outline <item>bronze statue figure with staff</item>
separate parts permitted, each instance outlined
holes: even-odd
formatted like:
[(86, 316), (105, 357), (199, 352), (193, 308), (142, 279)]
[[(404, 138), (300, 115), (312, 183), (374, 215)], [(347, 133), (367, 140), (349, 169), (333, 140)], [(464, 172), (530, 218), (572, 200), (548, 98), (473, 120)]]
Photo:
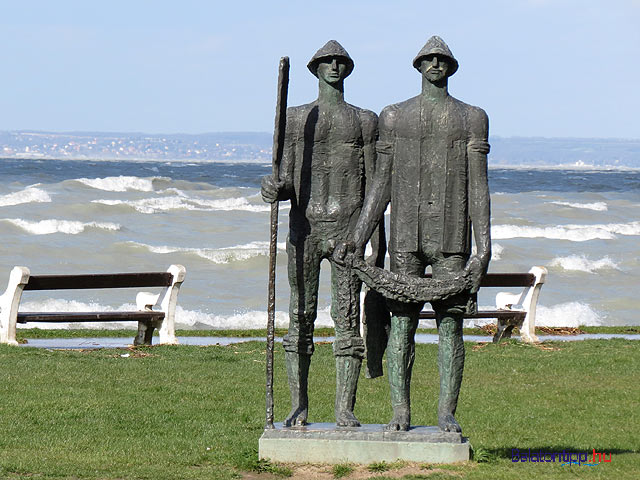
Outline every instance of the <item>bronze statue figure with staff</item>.
[(311, 103), (287, 109), (280, 168), (262, 179), (262, 197), (268, 203), (290, 200), (289, 234), (287, 239), (288, 275), (290, 288), (289, 329), (283, 340), (292, 408), (283, 425), (287, 427), (307, 424), (309, 402), (307, 389), (310, 361), (314, 350), (313, 333), (317, 313), (320, 264), (325, 259), (331, 264), (331, 316), (335, 325), (334, 351), (337, 373), (335, 412), (337, 426), (360, 426), (354, 412), (357, 384), (365, 348), (359, 329), (360, 315), (359, 299), (361, 281), (349, 267), (335, 262), (332, 256), (335, 246), (351, 238), (363, 204), (367, 182), (375, 168), (375, 143), (377, 135), (377, 116), (373, 112), (350, 105), (344, 99), (344, 81), (352, 72), (355, 64), (345, 49), (336, 40), (331, 40), (316, 52), (307, 65), (310, 72), (318, 78), (319, 97)]

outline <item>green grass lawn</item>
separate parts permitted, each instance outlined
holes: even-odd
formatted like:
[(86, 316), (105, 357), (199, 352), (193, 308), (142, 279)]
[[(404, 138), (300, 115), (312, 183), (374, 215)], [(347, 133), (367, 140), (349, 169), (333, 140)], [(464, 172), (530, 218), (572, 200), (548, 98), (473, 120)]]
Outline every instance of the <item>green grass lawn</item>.
[[(291, 467), (282, 468), (257, 461), (257, 443), (264, 424), (264, 342), (252, 342), (222, 347), (157, 346), (129, 350), (63, 351), (0, 346), (0, 479), (208, 479), (241, 478), (248, 471), (257, 479), (257, 471), (291, 472)], [(407, 478), (526, 478), (559, 478), (640, 479), (640, 344), (632, 340), (592, 340), (583, 342), (551, 343), (535, 346), (509, 341), (498, 344), (467, 344), (467, 359), (458, 417), (479, 461), (443, 467), (424, 465)], [(413, 424), (436, 424), (437, 382), (436, 345), (418, 345), (412, 386)], [(310, 377), (310, 421), (333, 421), (335, 370), (330, 344), (319, 343), (313, 358)], [(593, 467), (553, 464), (511, 463), (511, 448), (600, 452), (612, 453), (612, 462)], [(382, 423), (390, 419), (387, 378), (360, 381), (356, 414), (363, 423)], [(289, 405), (282, 348), (276, 347), (276, 419), (285, 417)], [(372, 478), (388, 478), (393, 470), (370, 469)], [(350, 478), (349, 467), (333, 469), (335, 477)]]

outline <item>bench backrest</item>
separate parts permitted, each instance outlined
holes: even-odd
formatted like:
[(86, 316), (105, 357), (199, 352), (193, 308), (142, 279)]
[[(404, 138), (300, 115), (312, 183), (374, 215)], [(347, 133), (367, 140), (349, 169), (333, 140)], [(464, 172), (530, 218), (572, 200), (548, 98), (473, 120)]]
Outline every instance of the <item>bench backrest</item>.
[(27, 284), (25, 285), (24, 290), (47, 290), (80, 289), (123, 288), (146, 287), (167, 287), (172, 285), (173, 275), (168, 272), (148, 272), (144, 273), (89, 274), (73, 275), (42, 275), (30, 276)]

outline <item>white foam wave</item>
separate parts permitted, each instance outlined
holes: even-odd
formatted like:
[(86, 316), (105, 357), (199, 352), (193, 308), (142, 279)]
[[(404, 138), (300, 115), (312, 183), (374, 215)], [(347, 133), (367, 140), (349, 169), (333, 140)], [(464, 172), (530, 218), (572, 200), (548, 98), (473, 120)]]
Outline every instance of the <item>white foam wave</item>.
[(180, 197), (187, 197), (188, 195), (183, 191), (179, 189), (174, 187), (171, 187), (164, 190), (159, 191), (158, 193), (163, 194), (174, 194)]
[(620, 270), (619, 265), (610, 258), (611, 257), (606, 256), (598, 260), (590, 260), (584, 255), (572, 255), (565, 257), (556, 257), (548, 264), (553, 267), (558, 267), (568, 271), (580, 271), (589, 273), (593, 273), (598, 270), (609, 269), (616, 270)]
[[(547, 307), (538, 304), (536, 314), (536, 326), (561, 327), (568, 327), (575, 328), (581, 326), (597, 326), (604, 325), (604, 321), (602, 317), (588, 305), (580, 302), (569, 302)], [(465, 328), (469, 328), (497, 322), (496, 319), (465, 319), (463, 323)], [(435, 320), (421, 320), (419, 324), (419, 328), (436, 328)], [(493, 310), (496, 306), (479, 306), (479, 310)]]
[(153, 180), (161, 178), (160, 177), (148, 178), (143, 178), (132, 176), (119, 176), (117, 177), (111, 177), (88, 179), (90, 178), (79, 178), (74, 180), (76, 181), (93, 188), (106, 191), (122, 192), (130, 190), (148, 192), (153, 190)]
[(623, 224), (570, 225), (548, 226), (539, 227), (537, 226), (505, 225), (496, 225), (492, 226), (491, 233), (493, 239), (528, 238), (541, 238), (565, 240), (579, 242), (597, 239), (602, 239), (606, 240), (615, 239), (617, 235), (640, 235), (640, 220)]
[[(227, 315), (220, 315), (194, 310), (189, 310), (177, 305), (175, 316), (176, 328), (193, 329), (258, 329), (265, 328), (267, 323), (267, 314), (265, 310), (256, 311), (238, 312)], [(48, 312), (62, 311), (73, 312), (102, 311), (131, 311), (136, 309), (135, 304), (124, 304), (118, 307), (105, 306), (94, 302), (89, 303), (59, 299), (45, 299), (47, 300), (26, 302), (21, 305), (20, 311), (29, 312), (29, 311)], [(136, 328), (135, 323), (131, 322), (93, 322), (71, 323), (39, 323), (35, 322), (24, 325), (17, 325), (21, 328), (64, 329), (70, 328), (79, 329), (111, 329)], [(329, 327), (333, 326), (328, 307), (318, 311), (318, 315), (315, 325), (319, 327)], [(289, 314), (280, 310), (275, 313), (275, 326), (279, 328), (287, 328), (289, 324)]]
[(504, 247), (501, 245), (496, 243), (492, 243), (491, 247), (492, 249), (492, 253), (491, 260), (494, 261), (500, 260), (503, 252), (504, 252)]
[(538, 305), (536, 313), (536, 325), (540, 326), (557, 327), (570, 327), (574, 328), (580, 326), (599, 326), (604, 324), (603, 320), (600, 315), (587, 304), (576, 302), (568, 302), (566, 303), (558, 304), (551, 307), (546, 307), (542, 305)]
[[(259, 241), (246, 244), (215, 249), (163, 246), (154, 246), (136, 242), (126, 242), (146, 249), (153, 253), (164, 254), (174, 253), (178, 252), (183, 253), (191, 253), (217, 264), (225, 264), (236, 261), (242, 261), (259, 256), (269, 256), (269, 242)], [(286, 243), (278, 243), (278, 249), (282, 250), (286, 250)]]
[[(189, 310), (177, 305), (175, 319), (177, 328), (194, 329), (254, 329), (265, 328), (267, 321), (267, 314), (265, 310), (256, 311), (238, 312), (227, 315), (221, 315), (194, 310)], [(560, 327), (598, 326), (605, 324), (602, 317), (588, 305), (580, 302), (569, 302), (547, 307), (538, 304), (536, 322), (537, 326)], [(54, 311), (127, 311), (136, 310), (135, 305), (130, 303), (115, 307), (106, 306), (93, 302), (88, 303), (58, 299), (45, 299), (47, 300), (26, 302), (21, 305), (20, 311), (37, 311), (41, 312)], [(32, 323), (18, 326), (22, 328), (32, 328), (36, 326), (43, 329), (62, 328), (111, 329), (136, 328), (132, 322), (85, 322), (76, 324), (68, 323)], [(333, 323), (330, 316), (330, 308), (326, 307), (318, 310), (318, 315), (315, 323), (316, 327), (332, 327)], [(277, 311), (275, 315), (275, 326), (279, 328), (287, 328), (289, 324), (289, 316), (287, 312)], [(491, 319), (466, 319), (463, 326), (470, 327), (496, 321)], [(435, 320), (424, 320), (420, 322), (420, 328), (435, 328)]]
[(549, 203), (562, 206), (566, 206), (574, 208), (591, 210), (598, 211), (607, 211), (608, 207), (605, 202), (583, 203), (577, 203), (558, 201), (549, 202)]
[(270, 205), (260, 205), (250, 204), (246, 197), (241, 197), (211, 200), (189, 197), (182, 192), (175, 196), (168, 196), (135, 200), (111, 200), (105, 199), (95, 200), (92, 202), (107, 205), (126, 205), (133, 208), (140, 213), (151, 214), (172, 210), (209, 211), (233, 211), (266, 212), (270, 211)]
[[(202, 328), (223, 329), (254, 329), (265, 328), (267, 324), (267, 314), (265, 310), (255, 311), (240, 312), (228, 315), (219, 315), (198, 311), (186, 310), (177, 305), (176, 312), (176, 323), (178, 327), (181, 326), (194, 329)], [(315, 327), (333, 327), (333, 322), (330, 316), (330, 308), (318, 309)], [(276, 311), (275, 316), (275, 326), (279, 328), (287, 328), (289, 325), (289, 316), (287, 312), (280, 311)]]
[(0, 207), (29, 203), (46, 203), (51, 202), (51, 198), (47, 192), (41, 189), (33, 187), (29, 187), (21, 191), (5, 195), (0, 197)]
[(120, 224), (105, 222), (85, 222), (64, 220), (50, 219), (33, 222), (21, 219), (11, 218), (5, 218), (0, 220), (10, 223), (26, 231), (31, 234), (38, 235), (43, 235), (56, 233), (73, 234), (73, 235), (81, 233), (88, 228), (97, 228), (112, 231), (120, 230)]
[[(22, 303), (19, 310), (22, 312), (79, 312), (102, 311), (137, 311), (136, 304), (124, 304), (116, 308), (99, 304), (94, 302), (87, 303), (73, 300), (57, 299), (51, 298), (40, 301), (31, 301)], [(77, 329), (127, 329), (136, 328), (135, 322), (92, 322), (70, 323), (48, 323), (32, 322), (24, 325), (18, 325), (18, 328), (62, 329), (66, 329), (70, 328)]]

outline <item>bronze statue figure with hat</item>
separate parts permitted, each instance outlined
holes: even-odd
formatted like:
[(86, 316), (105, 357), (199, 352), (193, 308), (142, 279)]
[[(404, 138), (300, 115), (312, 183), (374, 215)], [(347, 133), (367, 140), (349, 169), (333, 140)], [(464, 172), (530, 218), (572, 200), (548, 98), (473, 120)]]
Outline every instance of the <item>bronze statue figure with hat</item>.
[[(463, 315), (477, 309), (476, 293), (491, 257), (490, 222), (490, 200), (487, 175), (488, 133), (488, 117), (482, 109), (461, 102), (448, 94), (448, 80), (458, 69), (458, 63), (445, 42), (439, 36), (432, 36), (414, 59), (413, 64), (422, 77), (422, 90), (420, 94), (403, 102), (387, 106), (380, 114), (375, 178), (368, 192), (354, 233), (352, 246), (347, 242), (339, 245), (334, 252), (335, 259), (348, 265), (349, 249), (355, 249), (357, 259), (387, 206), (391, 204), (389, 246), (391, 273), (405, 282), (424, 283), (425, 270), (430, 266), (434, 281), (460, 286), (452, 295), (427, 297), (435, 311), (439, 337), (438, 358), (440, 389), (438, 408), (438, 425), (443, 431), (460, 432), (461, 428), (455, 416), (462, 379), (465, 355), (462, 333)], [(411, 424), (410, 385), (415, 353), (415, 334), (425, 298), (409, 298), (390, 295), (386, 302), (392, 314), (387, 351), (387, 360), (393, 415), (386, 428), (391, 431), (408, 430)], [(472, 254), (472, 242), (477, 250)]]
[(318, 78), (319, 96), (313, 103), (287, 108), (283, 151), (278, 178), (268, 174), (262, 181), (262, 196), (267, 203), (288, 199), (291, 203), (287, 243), (288, 275), (290, 288), (289, 329), (283, 340), (292, 408), (283, 425), (287, 427), (307, 424), (309, 403), (307, 389), (310, 360), (314, 351), (313, 334), (317, 314), (320, 265), (325, 258), (331, 264), (331, 316), (335, 324), (334, 352), (337, 372), (335, 412), (337, 425), (351, 427), (360, 425), (354, 413), (357, 384), (365, 349), (359, 328), (360, 315), (359, 300), (361, 282), (351, 269), (334, 261), (332, 255), (336, 245), (346, 242), (352, 237), (362, 208), (367, 183), (374, 171), (377, 116), (373, 112), (350, 105), (344, 100), (344, 81), (353, 71), (354, 63), (345, 49), (335, 40), (331, 40), (316, 52), (307, 65), (310, 72)]

